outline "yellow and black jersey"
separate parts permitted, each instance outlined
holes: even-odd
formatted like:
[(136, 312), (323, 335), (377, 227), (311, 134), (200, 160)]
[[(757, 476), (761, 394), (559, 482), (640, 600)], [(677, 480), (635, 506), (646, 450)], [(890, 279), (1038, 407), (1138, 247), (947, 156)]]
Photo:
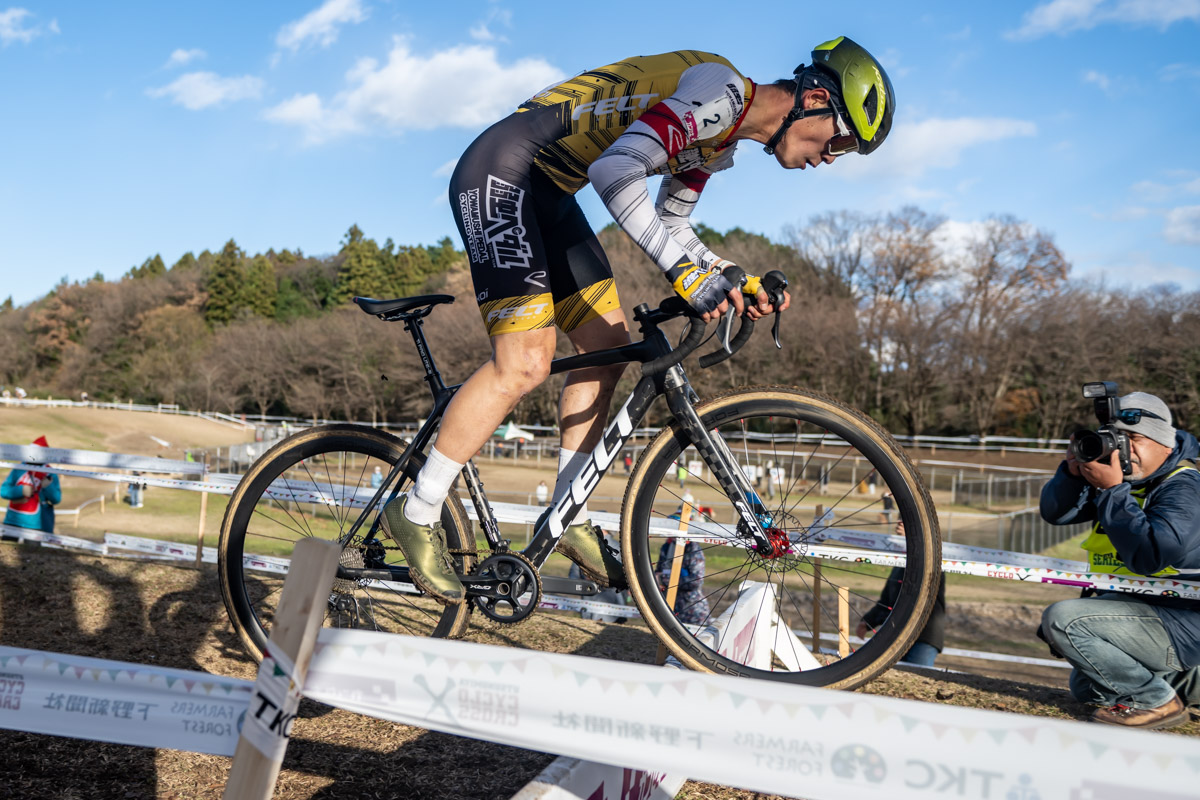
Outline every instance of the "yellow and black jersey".
[[(540, 92), (521, 105), (517, 112), (554, 108), (562, 134), (541, 148), (534, 161), (563, 190), (573, 194), (588, 183), (588, 167), (624, 133), (631, 123), (678, 92), (684, 72), (700, 65), (713, 66), (691, 72), (684, 101), (696, 107), (709, 106), (716, 100), (725, 107), (697, 120), (690, 110), (678, 115), (678, 125), (650, 123), (672, 153), (668, 162), (653, 172), (677, 174), (713, 164), (740, 121), (754, 84), (739, 74), (730, 62), (719, 55), (693, 50), (683, 50), (658, 55), (634, 57), (582, 73)], [(695, 138), (702, 132), (706, 138)]]

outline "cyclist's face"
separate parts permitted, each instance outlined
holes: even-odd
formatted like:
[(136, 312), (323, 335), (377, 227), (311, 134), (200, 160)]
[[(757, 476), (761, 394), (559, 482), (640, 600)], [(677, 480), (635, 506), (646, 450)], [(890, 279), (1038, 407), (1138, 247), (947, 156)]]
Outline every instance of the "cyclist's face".
[[(834, 117), (827, 115), (802, 118), (793, 123), (775, 151), (776, 160), (785, 168), (790, 169), (815, 167), (821, 164), (832, 164), (835, 158), (826, 152), (828, 141), (837, 133)], [(805, 108), (828, 105), (828, 93), (821, 89), (806, 91), (803, 98)]]

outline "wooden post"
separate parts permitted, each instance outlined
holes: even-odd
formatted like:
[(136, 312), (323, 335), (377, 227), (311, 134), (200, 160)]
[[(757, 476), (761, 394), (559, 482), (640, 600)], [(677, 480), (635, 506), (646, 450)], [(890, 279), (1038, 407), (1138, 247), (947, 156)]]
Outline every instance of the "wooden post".
[[(674, 605), (678, 590), (679, 576), (682, 570), (684, 552), (686, 545), (686, 540), (681, 538), (674, 538), (675, 546), (666, 593), (666, 601), (668, 608), (674, 611)], [(685, 534), (688, 530), (692, 508), (690, 503), (684, 502), (679, 522), (678, 530), (680, 534)], [(667, 652), (665, 646), (659, 643), (656, 664), (661, 665), (665, 663)]]
[(201, 499), (197, 545), (197, 550), (195, 564), (197, 570), (201, 569), (203, 558), (204, 535), (205, 531), (207, 504), (207, 492), (201, 492)]
[[(821, 616), (821, 559), (813, 559), (813, 594), (812, 651), (816, 655), (820, 650)], [(817, 504), (814, 513), (814, 521), (822, 519), (824, 512), (823, 504)]]
[[(336, 543), (310, 537), (297, 542), (270, 636), (270, 649), (283, 655), (295, 665), (293, 680), (297, 686), (303, 686), (327, 602), (341, 550)], [(223, 797), (227, 800), (269, 800), (273, 795), (282, 760), (282, 753), (276, 760), (264, 755), (247, 738), (244, 730), (238, 744)], [(246, 727), (252, 723), (247, 718)]]
[(848, 586), (837, 586), (838, 602), (838, 651), (841, 658), (847, 657), (850, 651), (849, 640), (849, 615)]
[(105, 512), (105, 496), (103, 493), (100, 497), (100, 513), (103, 515)]

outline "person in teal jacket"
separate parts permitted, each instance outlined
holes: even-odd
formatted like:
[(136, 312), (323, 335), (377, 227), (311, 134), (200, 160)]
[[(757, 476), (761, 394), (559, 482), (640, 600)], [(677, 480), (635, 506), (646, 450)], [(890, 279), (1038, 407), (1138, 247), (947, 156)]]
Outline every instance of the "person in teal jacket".
[[(53, 532), (53, 515), (44, 513), (43, 505), (57, 505), (63, 498), (57, 474), (15, 469), (8, 476), (0, 486), (0, 497), (10, 502), (3, 524), (29, 529)], [(46, 439), (43, 435), (32, 443), (37, 446), (48, 447)], [(49, 520), (48, 528), (43, 520)]]

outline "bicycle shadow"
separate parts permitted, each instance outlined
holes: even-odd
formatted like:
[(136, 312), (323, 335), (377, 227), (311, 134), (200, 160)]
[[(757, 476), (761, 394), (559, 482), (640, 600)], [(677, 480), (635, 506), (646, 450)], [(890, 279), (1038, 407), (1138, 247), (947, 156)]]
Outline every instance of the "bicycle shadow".
[[(223, 610), (213, 571), (195, 573), (190, 587), (164, 594), (148, 606), (143, 598), (144, 587), (135, 578), (136, 564), (27, 544), (7, 543), (0, 547), (0, 645), (188, 670), (207, 671), (197, 656), (206, 630), (213, 628)], [(11, 797), (110, 797), (138, 800), (160, 797), (156, 750), (0, 729), (0, 748), (5, 752), (6, 772), (3, 795)]]

